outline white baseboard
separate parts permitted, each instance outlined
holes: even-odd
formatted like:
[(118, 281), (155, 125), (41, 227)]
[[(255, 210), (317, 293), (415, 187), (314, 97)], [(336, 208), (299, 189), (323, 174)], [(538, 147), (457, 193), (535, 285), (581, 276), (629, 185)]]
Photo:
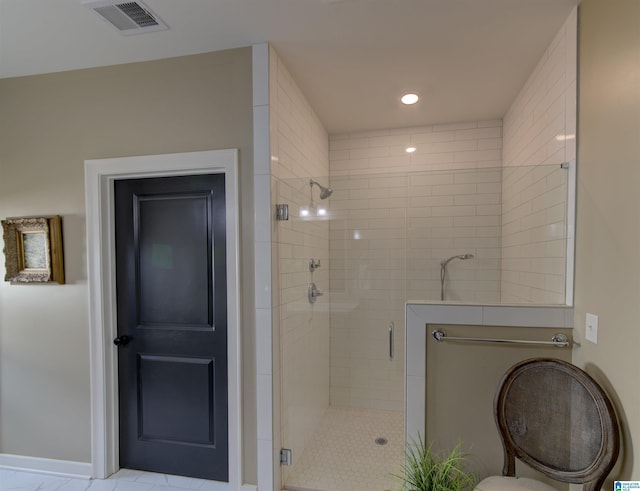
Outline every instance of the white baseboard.
[(85, 479), (91, 479), (92, 467), (90, 463), (67, 461), (35, 457), (7, 454), (0, 454), (0, 468), (12, 470), (26, 471), (72, 478)]
[[(92, 464), (73, 461), (67, 461), (43, 458), (0, 453), (0, 469), (12, 470), (37, 473), (79, 479), (92, 479)], [(242, 484), (239, 491), (257, 491), (257, 486), (250, 484)]]

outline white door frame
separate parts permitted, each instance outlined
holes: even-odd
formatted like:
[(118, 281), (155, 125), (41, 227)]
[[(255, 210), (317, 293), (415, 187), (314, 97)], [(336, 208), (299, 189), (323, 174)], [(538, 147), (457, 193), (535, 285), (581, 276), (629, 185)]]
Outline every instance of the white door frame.
[(114, 180), (122, 179), (220, 173), (225, 173), (227, 245), (228, 348), (229, 490), (250, 489), (242, 487), (242, 439), (241, 344), (239, 332), (239, 291), (238, 164), (238, 151), (234, 149), (90, 160), (85, 160), (85, 175), (88, 281), (89, 293), (91, 392), (91, 462), (93, 478), (106, 478), (119, 469), (117, 352), (112, 341), (117, 334), (116, 317), (115, 272)]

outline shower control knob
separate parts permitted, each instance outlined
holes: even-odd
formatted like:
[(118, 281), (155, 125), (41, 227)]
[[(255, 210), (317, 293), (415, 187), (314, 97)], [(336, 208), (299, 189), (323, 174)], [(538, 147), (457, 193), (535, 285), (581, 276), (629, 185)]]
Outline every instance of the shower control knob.
[(309, 303), (313, 304), (316, 302), (317, 298), (324, 295), (324, 292), (319, 291), (316, 286), (315, 283), (311, 283), (308, 288), (308, 297)]

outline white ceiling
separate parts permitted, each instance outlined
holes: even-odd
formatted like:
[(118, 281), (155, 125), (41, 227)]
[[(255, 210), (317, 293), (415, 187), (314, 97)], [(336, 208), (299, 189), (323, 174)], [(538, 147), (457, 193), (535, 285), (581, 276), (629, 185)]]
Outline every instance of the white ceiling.
[[(163, 58), (245, 46), (270, 41), (276, 49), (330, 133), (334, 133), (471, 120), (501, 118), (557, 31), (579, 0), (143, 0), (148, 7), (170, 26), (170, 30), (123, 37), (77, 0), (0, 0), (0, 78), (13, 77)], [(413, 107), (401, 107), (399, 96), (409, 89), (422, 94), (422, 101)]]

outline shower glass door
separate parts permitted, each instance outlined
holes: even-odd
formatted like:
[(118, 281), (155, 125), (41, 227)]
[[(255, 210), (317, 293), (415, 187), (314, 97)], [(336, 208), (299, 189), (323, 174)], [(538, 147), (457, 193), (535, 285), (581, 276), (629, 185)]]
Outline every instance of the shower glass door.
[[(279, 180), (276, 202), (289, 204), (289, 220), (276, 222), (278, 264), (277, 317), (280, 351), (281, 435), (284, 448), (293, 450), (291, 464), (282, 467), (283, 488), (292, 490), (375, 491), (400, 488), (391, 475), (399, 473), (403, 462), (404, 436), (404, 306), (407, 301), (440, 301), (442, 290), (441, 263), (452, 256), (465, 256), (469, 260), (448, 262), (446, 274), (446, 300), (455, 302), (564, 304), (567, 243), (567, 171), (556, 166), (464, 168), (415, 172), (357, 173), (314, 177), (322, 186), (310, 185), (310, 179)], [(309, 288), (313, 283), (322, 296), (310, 297)], [(323, 200), (320, 193), (329, 186), (333, 192)]]
[[(282, 466), (282, 476), (283, 488), (288, 487), (302, 467), (305, 450), (314, 436), (329, 406), (330, 355), (329, 318), (330, 311), (329, 282), (329, 220), (326, 214), (328, 199), (320, 199), (320, 190), (317, 185), (311, 185), (311, 177), (277, 181), (277, 203), (288, 204), (288, 220), (276, 221), (276, 243), (274, 247), (278, 264), (276, 293), (278, 300), (273, 329), (279, 336), (280, 355), (279, 359), (281, 390), (281, 438), (283, 447), (289, 450), (292, 458), (289, 465)], [(318, 183), (328, 183), (328, 177), (313, 176)]]

